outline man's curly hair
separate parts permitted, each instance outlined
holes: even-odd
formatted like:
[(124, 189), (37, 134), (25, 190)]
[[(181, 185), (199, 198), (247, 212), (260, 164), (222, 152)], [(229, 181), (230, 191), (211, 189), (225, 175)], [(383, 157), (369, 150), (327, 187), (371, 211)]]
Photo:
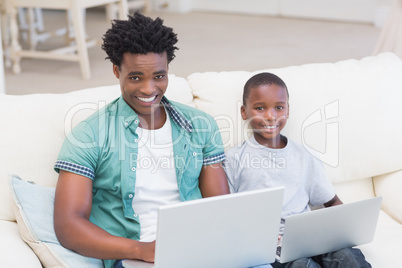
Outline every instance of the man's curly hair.
[(132, 16), (128, 14), (128, 20), (113, 20), (111, 28), (104, 34), (102, 48), (106, 52), (107, 56), (106, 59), (109, 59), (112, 63), (120, 68), (123, 58), (124, 53), (139, 54), (155, 53), (160, 54), (166, 51), (167, 55), (167, 60), (169, 64), (175, 57), (174, 51), (178, 49), (175, 45), (178, 41), (177, 34), (174, 33), (172, 28), (163, 25), (163, 20), (158, 17), (154, 20), (137, 12)]

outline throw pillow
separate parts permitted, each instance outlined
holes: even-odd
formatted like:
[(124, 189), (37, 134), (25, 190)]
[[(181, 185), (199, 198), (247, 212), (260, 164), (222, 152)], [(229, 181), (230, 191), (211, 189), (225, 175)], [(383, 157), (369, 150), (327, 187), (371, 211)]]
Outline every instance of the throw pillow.
[(37, 185), (23, 180), (14, 174), (11, 178), (11, 191), (14, 202), (13, 211), (17, 220), (19, 230), (22, 238), (32, 249), (38, 257), (44, 267), (85, 267), (94, 268), (103, 267), (103, 263), (101, 260), (83, 256), (60, 245), (54, 230), (53, 215), (55, 188)]

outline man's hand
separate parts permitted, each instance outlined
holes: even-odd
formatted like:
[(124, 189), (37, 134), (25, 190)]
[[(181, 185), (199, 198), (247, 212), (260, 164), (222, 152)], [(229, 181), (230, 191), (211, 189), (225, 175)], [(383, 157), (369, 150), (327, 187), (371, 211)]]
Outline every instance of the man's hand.
[(156, 241), (152, 241), (154, 242), (141, 242), (141, 244), (138, 249), (140, 260), (142, 260), (146, 262), (154, 262), (155, 254), (155, 249)]

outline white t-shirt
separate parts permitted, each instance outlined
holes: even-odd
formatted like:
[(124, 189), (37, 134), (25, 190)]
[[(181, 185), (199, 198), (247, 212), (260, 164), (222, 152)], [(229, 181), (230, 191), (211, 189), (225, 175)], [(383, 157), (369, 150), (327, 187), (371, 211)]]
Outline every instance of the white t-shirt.
[[(274, 149), (263, 146), (258, 143), (253, 136), (250, 140), (245, 141), (241, 146), (233, 148), (226, 153), (226, 158), (224, 164), (231, 192), (240, 192), (259, 189), (283, 186), (285, 187), (282, 211), (282, 220), (291, 215), (302, 213), (310, 210), (309, 205), (315, 206), (319, 206), (331, 200), (335, 195), (334, 188), (325, 173), (322, 162), (311, 154), (299, 144), (287, 138), (287, 145), (281, 149)], [(283, 225), (284, 221), (282, 221), (280, 232), (283, 232)]]
[(141, 229), (140, 236), (140, 241), (149, 242), (156, 240), (156, 234), (158, 207), (162, 205), (180, 202), (180, 198), (177, 181), (173, 153), (172, 132), (170, 119), (167, 115), (166, 121), (162, 128), (154, 130), (149, 130), (138, 127), (136, 131), (139, 139), (138, 146), (138, 151), (136, 175), (135, 192), (132, 204), (134, 211), (139, 217)]

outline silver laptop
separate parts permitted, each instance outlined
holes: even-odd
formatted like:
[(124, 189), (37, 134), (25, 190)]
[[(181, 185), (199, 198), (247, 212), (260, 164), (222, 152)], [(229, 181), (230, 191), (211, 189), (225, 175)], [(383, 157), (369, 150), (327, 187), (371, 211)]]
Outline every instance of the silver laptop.
[(281, 263), (286, 263), (301, 258), (314, 256), (338, 250), (343, 248), (356, 246), (368, 243), (373, 240), (376, 228), (382, 201), (382, 197), (376, 197), (360, 201), (341, 205), (317, 210), (287, 217), (285, 223), (279, 258)]
[(274, 262), (277, 243), (284, 187), (258, 190), (213, 197), (160, 207), (159, 211), (155, 255), (155, 263), (148, 263), (136, 260), (124, 260), (122, 266), (136, 268), (142, 267), (171, 268), (196, 268), (215, 267), (224, 268), (247, 267)]

